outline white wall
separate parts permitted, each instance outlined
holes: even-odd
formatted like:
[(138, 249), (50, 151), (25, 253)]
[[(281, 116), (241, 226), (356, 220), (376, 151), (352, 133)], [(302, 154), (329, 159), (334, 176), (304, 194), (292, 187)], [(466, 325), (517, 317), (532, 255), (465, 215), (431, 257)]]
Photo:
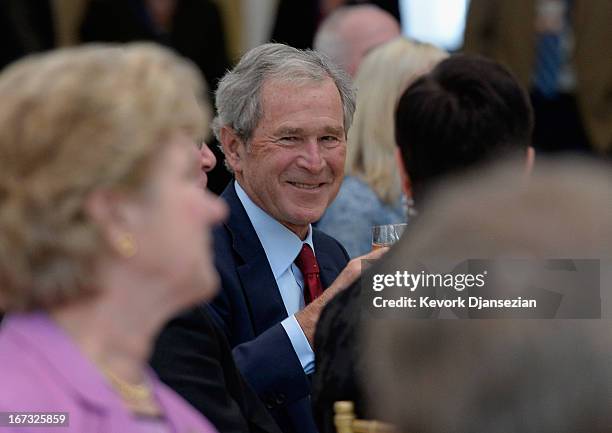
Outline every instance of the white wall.
[(465, 27), (465, 21), (469, 0), (400, 0), (400, 12), (402, 20), (402, 30), (404, 35), (424, 42), (428, 42), (447, 50), (457, 50), (463, 45), (463, 35)]

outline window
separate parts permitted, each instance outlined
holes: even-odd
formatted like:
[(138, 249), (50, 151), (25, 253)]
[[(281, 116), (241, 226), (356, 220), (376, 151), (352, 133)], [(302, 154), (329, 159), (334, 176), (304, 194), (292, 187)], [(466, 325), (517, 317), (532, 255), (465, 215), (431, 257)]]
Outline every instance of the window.
[(428, 42), (450, 51), (458, 50), (462, 47), (466, 16), (470, 0), (400, 0), (400, 12), (402, 23), (402, 31), (405, 36), (424, 42)]

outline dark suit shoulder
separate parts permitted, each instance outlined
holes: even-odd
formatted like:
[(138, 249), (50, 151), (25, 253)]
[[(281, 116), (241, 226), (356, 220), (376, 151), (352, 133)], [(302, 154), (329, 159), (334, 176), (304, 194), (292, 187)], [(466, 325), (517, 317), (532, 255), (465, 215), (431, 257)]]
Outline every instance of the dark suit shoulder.
[(342, 263), (342, 269), (350, 259), (350, 257), (346, 250), (339, 241), (325, 233), (313, 227), (313, 243), (317, 251), (325, 251), (329, 256), (329, 257), (337, 259), (339, 263)]
[(232, 245), (233, 239), (232, 234), (228, 227), (224, 224), (213, 228), (212, 233), (214, 246), (215, 258), (218, 259), (220, 254), (224, 254), (232, 252)]
[(242, 377), (233, 359), (231, 349), (223, 333), (217, 328), (204, 306), (199, 306), (171, 320), (162, 331), (157, 341), (151, 361), (152, 366), (162, 381), (172, 388), (211, 421), (220, 433), (280, 433), (279, 429), (255, 393)]

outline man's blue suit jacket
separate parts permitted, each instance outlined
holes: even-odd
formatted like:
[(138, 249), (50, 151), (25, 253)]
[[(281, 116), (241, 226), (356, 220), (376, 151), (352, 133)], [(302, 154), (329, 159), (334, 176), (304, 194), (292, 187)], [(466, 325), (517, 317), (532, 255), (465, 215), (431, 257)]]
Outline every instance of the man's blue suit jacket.
[[(286, 333), (280, 322), (288, 316), (264, 250), (243, 206), (238, 197), (232, 181), (222, 194), (230, 209), (230, 216), (226, 223), (214, 231), (214, 246), (216, 266), (221, 278), (222, 288), (219, 294), (209, 306), (213, 318), (226, 334), (232, 347), (235, 360), (242, 373), (263, 401), (285, 433), (316, 433), (310, 398), (310, 379), (305, 373)], [(320, 268), (323, 287), (328, 287), (346, 265), (349, 259), (347, 252), (336, 240), (313, 228), (313, 241), (316, 257)]]

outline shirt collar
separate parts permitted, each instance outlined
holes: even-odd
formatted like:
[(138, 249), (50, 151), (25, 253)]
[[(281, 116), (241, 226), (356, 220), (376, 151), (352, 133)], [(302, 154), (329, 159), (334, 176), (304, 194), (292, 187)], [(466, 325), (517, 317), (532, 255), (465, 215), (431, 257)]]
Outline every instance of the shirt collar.
[(237, 181), (235, 181), (235, 187), (237, 195), (245, 210), (263, 247), (273, 273), (275, 281), (290, 267), (301, 250), (303, 243), (307, 243), (311, 247), (314, 253), (314, 247), (312, 239), (312, 228), (309, 223), (307, 238), (303, 241), (294, 233), (263, 210), (253, 202)]

